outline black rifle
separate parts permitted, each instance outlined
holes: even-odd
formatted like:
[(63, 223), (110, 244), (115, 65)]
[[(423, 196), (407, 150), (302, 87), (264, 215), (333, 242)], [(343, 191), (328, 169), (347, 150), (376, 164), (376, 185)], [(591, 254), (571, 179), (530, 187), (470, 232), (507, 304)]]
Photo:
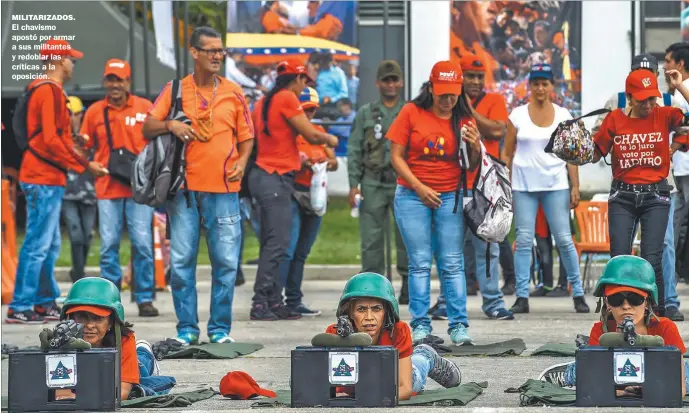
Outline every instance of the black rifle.
[(337, 334), (342, 337), (347, 337), (353, 334), (354, 330), (351, 322), (348, 316), (339, 316), (337, 323)]
[(51, 349), (55, 349), (59, 348), (65, 344), (69, 343), (72, 338), (77, 339), (83, 339), (83, 326), (73, 320), (66, 320), (59, 323), (53, 330), (53, 336), (50, 340), (49, 345)]
[(622, 331), (625, 342), (632, 346), (634, 346), (636, 342), (637, 332), (636, 334), (634, 323), (631, 317), (626, 317), (622, 323), (617, 327)]

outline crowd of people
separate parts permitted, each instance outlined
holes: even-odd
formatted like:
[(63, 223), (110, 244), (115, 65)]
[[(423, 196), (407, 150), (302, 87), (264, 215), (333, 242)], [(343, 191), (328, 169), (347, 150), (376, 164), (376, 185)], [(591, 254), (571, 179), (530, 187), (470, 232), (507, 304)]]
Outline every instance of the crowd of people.
[[(6, 314), (8, 323), (40, 323), (59, 319), (58, 290), (52, 271), (60, 248), (60, 213), (64, 215), (72, 247), (72, 280), (82, 279), (96, 212), (101, 240), (100, 275), (121, 289), (123, 275), (119, 263), (119, 246), (125, 222), (133, 246), (134, 294), (141, 316), (158, 316), (153, 304), (154, 276), (152, 231), (154, 208), (137, 203), (118, 164), (124, 155), (137, 156), (150, 140), (168, 132), (187, 144), (185, 185), (161, 210), (168, 214), (170, 243), (170, 284), (177, 320), (177, 340), (184, 345), (199, 342), (200, 330), (197, 312), (196, 265), (201, 229), (205, 229), (213, 278), (207, 334), (212, 343), (231, 342), (233, 289), (244, 282), (241, 261), (246, 220), (261, 242), (250, 318), (257, 321), (291, 320), (321, 314), (303, 303), (304, 266), (319, 233), (322, 217), (312, 208), (310, 188), (314, 165), (322, 164), (331, 172), (339, 167), (335, 151), (340, 133), (312, 123), (325, 101), (318, 88), (322, 71), (315, 78), (306, 61), (286, 60), (276, 66), (274, 83), (251, 109), (239, 85), (217, 74), (228, 55), (218, 32), (201, 26), (190, 37), (190, 53), (195, 63), (193, 73), (180, 80), (184, 119), (169, 119), (173, 99), (171, 82), (152, 103), (129, 92), (131, 69), (126, 60), (110, 59), (102, 77), (107, 96), (84, 109), (82, 102), (61, 92), (82, 54), (60, 39), (46, 42), (44, 56), (52, 62), (46, 81), (36, 80), (25, 110), (30, 144), (21, 164), (20, 185), (27, 199), (27, 234), (19, 256), (14, 297)], [(486, 318), (512, 321), (517, 313), (529, 313), (529, 296), (572, 296), (575, 312), (588, 313), (569, 216), (580, 200), (578, 168), (542, 150), (559, 123), (573, 118), (566, 108), (553, 103), (553, 68), (544, 62), (532, 65), (529, 74), (530, 101), (509, 111), (502, 95), (486, 91), (487, 68), (476, 55), (465, 53), (460, 62), (438, 61), (417, 96), (407, 103), (401, 97), (404, 76), (397, 61), (381, 61), (375, 79), (381, 97), (354, 110), (345, 94), (336, 100), (343, 114), (354, 120), (347, 143), (347, 168), (350, 186), (349, 203), (359, 208), (362, 272), (384, 273), (384, 227), (387, 216), (394, 215), (398, 272), (402, 279), (398, 302), (409, 306), (412, 342), (421, 342), (433, 332), (432, 320), (448, 320), (447, 331), (455, 345), (472, 342), (466, 306), (467, 296), (481, 292)], [(652, 265), (659, 291), (654, 313), (678, 321), (683, 319), (675, 290), (675, 245), (680, 240), (689, 199), (686, 176), (685, 134), (671, 134), (685, 123), (689, 46), (683, 43), (668, 48), (665, 66), (672, 93), (671, 104), (684, 110), (663, 108), (657, 84), (658, 62), (650, 55), (635, 56), (624, 92), (608, 103), (609, 108), (630, 108), (603, 115), (594, 129), (598, 159), (611, 152), (614, 180), (609, 200), (611, 256), (631, 254), (635, 232), (641, 231), (641, 256)], [(481, 148), (509, 166), (514, 206), (515, 244), (486, 242), (470, 230), (458, 208), (471, 199)], [(653, 164), (633, 155), (620, 135), (657, 133)], [(531, 292), (533, 244), (543, 245), (539, 286)], [(430, 291), (431, 267), (435, 258), (442, 292), (433, 306)], [(553, 241), (559, 253), (561, 277), (554, 287), (552, 264)], [(676, 196), (667, 183), (671, 158), (677, 181)], [(512, 307), (506, 306), (504, 296), (517, 293)], [(469, 164), (461, 162), (464, 146)], [(500, 266), (505, 283), (499, 284)]]

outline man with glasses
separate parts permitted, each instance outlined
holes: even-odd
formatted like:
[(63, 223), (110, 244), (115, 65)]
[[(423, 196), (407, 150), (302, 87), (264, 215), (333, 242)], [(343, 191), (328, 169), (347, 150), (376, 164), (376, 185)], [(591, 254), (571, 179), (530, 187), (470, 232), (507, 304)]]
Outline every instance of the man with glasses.
[(176, 315), (178, 319), (176, 340), (185, 345), (198, 343), (200, 331), (198, 324), (196, 278), (196, 267), (201, 224), (205, 230), (211, 264), (212, 281), (208, 335), (211, 343), (223, 343), (235, 341), (230, 337), (233, 298), (241, 240), (241, 224), (238, 193), (246, 165), (253, 146), (254, 133), (248, 106), (240, 86), (218, 75), (226, 53), (219, 33), (210, 27), (196, 27), (190, 37), (190, 53), (194, 61), (194, 72), (181, 80), (182, 106), (188, 122), (166, 119), (172, 103), (171, 84), (167, 85), (155, 102), (144, 127), (144, 135), (149, 139), (170, 132), (186, 144), (186, 185), (166, 206), (170, 221), (171, 234), (170, 251), (171, 276), (170, 281)]
[(108, 172), (103, 166), (95, 162), (90, 162), (75, 150), (72, 135), (71, 118), (63, 85), (72, 78), (75, 61), (83, 57), (83, 53), (75, 49), (65, 40), (49, 40), (41, 46), (39, 55), (45, 76), (29, 83), (26, 92), (25, 106), (19, 105), (15, 111), (14, 128), (15, 137), (24, 136), (28, 147), (23, 156), (19, 176), (20, 187), (26, 198), (26, 234), (19, 254), (14, 293), (7, 312), (6, 323), (27, 324), (41, 324), (49, 320), (54, 321), (59, 320), (61, 310), (54, 301), (61, 295), (54, 274), (54, 267), (60, 251), (61, 242), (60, 225), (60, 214), (66, 183), (66, 174), (68, 169), (80, 174), (87, 171), (98, 177)]
[[(359, 223), (360, 231), (362, 272), (385, 273), (384, 245), (386, 220), (392, 221), (391, 213), (393, 206), (397, 176), (390, 162), (390, 143), (384, 136), (405, 103), (401, 97), (401, 92), (404, 85), (402, 71), (398, 63), (392, 60), (385, 60), (379, 64), (377, 71), (377, 85), (380, 95), (380, 100), (361, 106), (355, 118), (348, 142), (349, 203), (353, 209), (356, 205), (356, 196), (361, 195)], [(408, 260), (404, 244), (396, 224), (392, 223), (395, 229), (395, 237), (397, 253), (397, 269), (403, 281), (398, 304), (408, 304)]]

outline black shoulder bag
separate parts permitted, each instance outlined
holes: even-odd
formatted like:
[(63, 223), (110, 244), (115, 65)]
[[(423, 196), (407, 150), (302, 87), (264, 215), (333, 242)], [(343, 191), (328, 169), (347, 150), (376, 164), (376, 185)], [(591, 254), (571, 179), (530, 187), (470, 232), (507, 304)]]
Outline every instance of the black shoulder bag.
[(132, 165), (138, 156), (124, 148), (125, 147), (115, 148), (114, 147), (108, 114), (109, 109), (107, 105), (104, 109), (104, 120), (108, 142), (110, 150), (110, 156), (108, 165), (109, 175), (113, 178), (129, 187), (131, 184), (131, 173)]

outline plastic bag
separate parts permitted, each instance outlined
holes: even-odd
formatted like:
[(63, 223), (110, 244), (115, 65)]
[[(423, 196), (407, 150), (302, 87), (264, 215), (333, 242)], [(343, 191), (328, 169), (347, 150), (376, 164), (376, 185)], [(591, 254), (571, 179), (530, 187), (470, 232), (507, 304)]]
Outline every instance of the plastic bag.
[(312, 167), (313, 173), (310, 190), (311, 204), (313, 210), (318, 216), (322, 216), (326, 213), (327, 205), (327, 162), (322, 162), (313, 165)]

